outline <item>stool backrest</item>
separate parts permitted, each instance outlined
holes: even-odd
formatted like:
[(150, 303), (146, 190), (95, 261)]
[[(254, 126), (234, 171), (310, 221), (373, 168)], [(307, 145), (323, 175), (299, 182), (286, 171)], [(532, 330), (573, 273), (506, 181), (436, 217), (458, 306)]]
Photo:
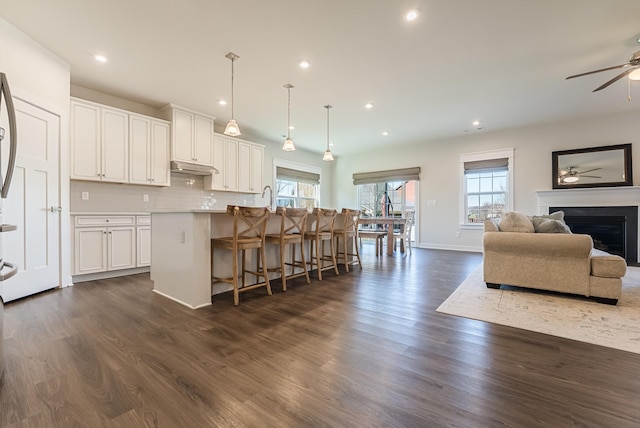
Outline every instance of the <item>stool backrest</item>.
[(248, 207), (229, 205), (228, 204), (226, 213), (234, 217), (233, 232), (233, 237), (243, 238), (244, 237), (258, 237), (264, 239), (266, 228), (266, 221), (270, 213), (269, 209), (265, 207)]
[(343, 230), (347, 232), (353, 232), (357, 231), (361, 211), (347, 208), (343, 208), (341, 213), (343, 218)]
[(314, 220), (314, 226), (313, 230), (310, 234), (318, 234), (322, 232), (328, 232), (333, 233), (335, 219), (337, 215), (337, 211), (334, 209), (314, 208), (313, 212)]
[(281, 216), (281, 226), (280, 231), (281, 235), (286, 234), (304, 234), (308, 212), (306, 208), (299, 208), (277, 207), (276, 212), (277, 215)]

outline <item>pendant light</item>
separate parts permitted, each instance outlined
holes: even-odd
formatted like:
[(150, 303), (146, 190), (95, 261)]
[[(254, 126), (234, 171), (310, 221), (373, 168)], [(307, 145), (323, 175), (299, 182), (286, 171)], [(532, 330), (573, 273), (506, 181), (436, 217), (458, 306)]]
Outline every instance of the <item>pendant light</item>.
[(293, 141), (290, 136), (291, 125), (290, 116), (290, 110), (291, 105), (290, 98), (290, 91), (294, 86), (290, 84), (284, 85), (288, 92), (288, 113), (287, 136), (282, 148), (285, 151), (295, 151), (296, 149)]
[(239, 127), (234, 118), (234, 61), (240, 57), (230, 51), (225, 57), (231, 60), (231, 118), (227, 125), (225, 129), (224, 134), (230, 136), (240, 136), (241, 134)]
[(323, 161), (332, 161), (335, 159), (334, 158), (330, 149), (329, 134), (329, 112), (331, 108), (333, 108), (334, 107), (330, 105), (326, 105), (323, 107), (327, 109), (327, 141), (326, 150), (324, 153), (323, 157)]

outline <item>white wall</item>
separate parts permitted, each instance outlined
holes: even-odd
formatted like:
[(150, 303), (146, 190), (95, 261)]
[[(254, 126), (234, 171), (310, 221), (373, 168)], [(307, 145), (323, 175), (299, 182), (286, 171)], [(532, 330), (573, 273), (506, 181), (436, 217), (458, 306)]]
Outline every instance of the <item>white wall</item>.
[[(388, 149), (340, 157), (335, 167), (334, 186), (336, 207), (355, 206), (357, 202), (356, 190), (352, 183), (352, 173), (417, 166), (421, 166), (421, 177), (419, 189), (419, 226), (418, 245), (423, 247), (477, 251), (481, 250), (482, 230), (460, 229), (460, 199), (461, 180), (459, 166), (459, 154), (513, 147), (515, 151), (514, 162), (514, 200), (515, 210), (534, 215), (537, 211), (537, 190), (548, 190), (552, 189), (551, 166), (551, 151), (629, 143), (633, 143), (633, 159), (640, 160), (640, 110), (636, 109), (621, 114), (494, 132), (480, 132), (445, 140), (419, 143), (395, 148), (391, 142)], [(640, 172), (634, 176), (634, 185), (640, 184)], [(437, 200), (436, 206), (426, 206), (426, 200)], [(456, 237), (457, 231), (462, 236)]]
[(13, 96), (17, 96), (30, 101), (60, 116), (61, 120), (60, 177), (59, 201), (51, 201), (51, 205), (59, 204), (63, 209), (60, 221), (61, 245), (60, 249), (61, 263), (60, 285), (71, 285), (70, 263), (69, 187), (68, 172), (69, 165), (68, 138), (70, 79), (69, 65), (57, 57), (13, 26), (0, 17), (0, 70), (7, 75)]

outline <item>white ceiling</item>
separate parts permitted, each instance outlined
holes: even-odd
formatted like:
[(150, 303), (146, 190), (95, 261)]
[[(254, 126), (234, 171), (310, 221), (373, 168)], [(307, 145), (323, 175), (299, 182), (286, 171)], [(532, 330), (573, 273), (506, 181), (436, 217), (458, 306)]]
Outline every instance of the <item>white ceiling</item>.
[[(216, 124), (224, 124), (230, 117), (230, 105), (219, 107), (217, 100), (231, 98), (231, 63), (224, 55), (232, 51), (241, 57), (235, 63), (235, 117), (244, 133), (280, 143), (286, 133), (287, 99), (286, 83), (293, 83), (292, 104), (293, 139), (298, 146), (322, 153), (326, 144), (326, 104), (331, 104), (331, 139), (336, 156), (377, 147), (414, 142), (429, 142), (450, 137), (561, 120), (640, 109), (640, 83), (632, 82), (632, 101), (628, 103), (626, 78), (595, 94), (590, 91), (619, 73), (615, 70), (566, 81), (566, 76), (626, 62), (629, 56), (640, 49), (640, 0), (321, 0), (237, 0), (233, 1), (191, 0), (0, 0), (1, 16), (71, 64), (71, 83), (158, 107), (169, 102), (217, 116)], [(406, 11), (414, 6), (421, 14), (412, 24), (402, 20)], [(110, 62), (101, 65), (92, 59), (97, 52), (106, 55)], [(302, 59), (308, 59), (312, 66), (304, 71), (296, 64)], [(375, 104), (371, 111), (362, 107), (367, 101)], [(481, 121), (481, 131), (471, 124), (475, 120)]]

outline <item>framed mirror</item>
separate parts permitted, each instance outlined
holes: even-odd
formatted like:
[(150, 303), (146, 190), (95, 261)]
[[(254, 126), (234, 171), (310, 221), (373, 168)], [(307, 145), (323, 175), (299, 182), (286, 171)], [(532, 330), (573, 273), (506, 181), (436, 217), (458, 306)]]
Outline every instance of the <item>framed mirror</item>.
[(633, 186), (632, 171), (632, 161), (631, 144), (615, 145), (552, 152), (552, 177), (553, 189), (603, 187), (626, 186)]

